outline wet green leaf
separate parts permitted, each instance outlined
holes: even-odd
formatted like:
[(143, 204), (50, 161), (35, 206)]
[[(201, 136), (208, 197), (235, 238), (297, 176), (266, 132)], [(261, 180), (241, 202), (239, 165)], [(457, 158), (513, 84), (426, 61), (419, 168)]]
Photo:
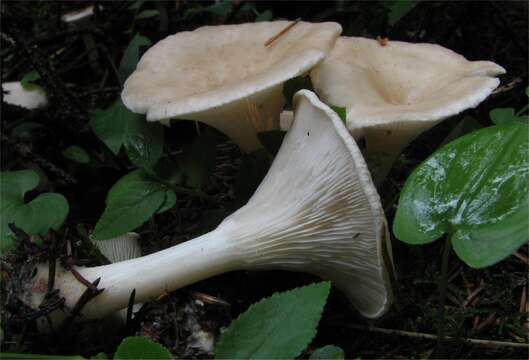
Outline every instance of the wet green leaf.
[(232, 322), (227, 330), (221, 336), (216, 346), (215, 353), (215, 358), (244, 359), (292, 359), (299, 355), (315, 336), (317, 327), (319, 321), (330, 290), (330, 282), (321, 282), (281, 293), (277, 293), (254, 304), (245, 312)]
[(140, 167), (150, 167), (154, 165), (162, 155), (163, 149), (163, 126), (157, 122), (152, 123), (148, 122), (140, 115), (133, 113), (126, 108), (119, 99), (110, 108), (103, 110), (97, 110), (91, 120), (90, 125), (95, 133), (109, 148), (113, 153), (117, 155), (122, 145), (124, 145), (131, 161), (136, 165)]
[(345, 354), (343, 350), (341, 348), (334, 345), (327, 345), (316, 350), (312, 353), (309, 359), (314, 359), (341, 360), (345, 358)]
[(15, 171), (0, 172), (0, 197), (2, 200), (0, 206), (0, 250), (5, 250), (13, 245), (13, 236), (8, 226), (9, 223), (13, 223), (28, 234), (33, 235), (45, 235), (51, 228), (57, 230), (63, 223), (69, 211), (69, 206), (67, 201), (61, 194), (53, 193), (44, 193), (39, 195), (29, 203), (25, 203), (24, 198), (25, 193), (35, 188), (39, 182), (39, 177), (37, 173), (32, 170), (21, 170)]
[(514, 108), (497, 108), (490, 111), (490, 117), (492, 122), (497, 125), (509, 122), (518, 120), (518, 116), (517, 118)]
[(472, 267), (484, 267), (494, 264), (509, 255), (529, 238), (529, 204), (528, 200), (529, 184), (529, 126), (519, 122), (511, 122), (476, 131), (454, 141), (438, 150), (415, 170), (407, 180), (402, 191), (394, 223), (394, 231), (397, 238), (411, 244), (422, 244), (434, 241), (446, 233), (450, 236), (455, 251), (462, 260)]
[(90, 157), (88, 153), (83, 148), (79, 146), (73, 145), (65, 149), (62, 153), (63, 156), (73, 161), (78, 163), (85, 164), (90, 162)]
[(172, 355), (165, 347), (145, 337), (140, 336), (126, 337), (118, 347), (114, 356), (114, 360), (127, 359), (153, 359), (160, 360), (165, 359), (172, 360)]
[(161, 184), (145, 172), (141, 170), (136, 170), (121, 178), (110, 190), (107, 196), (105, 209), (101, 217), (95, 227), (92, 237), (93, 240), (103, 240), (113, 238), (135, 229), (143, 224), (159, 210), (163, 208), (167, 208), (175, 195), (171, 194), (172, 190)]

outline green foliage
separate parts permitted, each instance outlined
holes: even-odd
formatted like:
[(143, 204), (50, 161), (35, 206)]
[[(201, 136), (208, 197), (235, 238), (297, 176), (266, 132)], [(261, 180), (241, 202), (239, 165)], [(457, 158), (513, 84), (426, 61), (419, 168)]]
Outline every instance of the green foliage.
[(132, 337), (128, 337), (124, 339), (117, 349), (116, 353), (114, 355), (114, 359), (118, 360), (125, 359), (168, 359), (168, 360), (172, 359), (171, 353), (166, 348), (155, 342), (145, 337), (137, 336)]
[(28, 90), (28, 91), (33, 90), (40, 89), (40, 86), (39, 86), (33, 83), (41, 78), (38, 72), (34, 70), (31, 71), (24, 75), (20, 82), (23, 89)]
[(117, 100), (110, 108), (103, 110), (97, 110), (91, 120), (90, 125), (95, 133), (107, 146), (114, 154), (118, 154), (123, 144), (132, 163), (139, 167), (150, 168), (158, 161), (162, 154), (164, 141), (163, 134), (164, 132), (163, 127), (159, 122), (152, 123), (148, 122), (140, 115), (131, 112), (124, 106), (121, 100)]
[(270, 10), (266, 10), (261, 13), (255, 18), (255, 22), (269, 21), (273, 20), (273, 12)]
[(95, 240), (103, 240), (112, 238), (133, 230), (145, 222), (158, 211), (165, 210), (173, 206), (176, 200), (176, 196), (173, 191), (157, 181), (144, 171), (140, 170), (135, 170), (122, 178), (112, 187), (107, 196), (106, 203), (106, 207), (101, 217), (95, 227), (92, 237)]
[(73, 161), (78, 163), (85, 164), (90, 162), (90, 157), (88, 153), (83, 148), (79, 146), (73, 145), (65, 149), (62, 153), (63, 156)]
[[(154, 9), (147, 9), (149, 10), (144, 10), (139, 13), (136, 17), (136, 19), (145, 19), (154, 17), (160, 15), (159, 11)], [(148, 45), (150, 44), (146, 44), (144, 45)]]
[(335, 112), (337, 113), (337, 114), (343, 122), (344, 124), (346, 123), (347, 115), (346, 108), (344, 107), (332, 105), (330, 105), (331, 109)]
[(199, 4), (197, 4), (193, 7), (186, 10), (183, 16), (184, 20), (188, 20), (195, 17), (200, 15), (209, 14), (224, 17), (226, 17), (233, 12), (233, 5), (232, 1), (228, 0), (222, 0), (212, 4), (208, 6), (204, 6)]
[(41, 194), (28, 203), (23, 202), (25, 193), (35, 188), (39, 182), (39, 177), (37, 173), (32, 170), (20, 170), (14, 171), (0, 172), (0, 198), (2, 199), (0, 207), (0, 250), (5, 250), (13, 245), (13, 235), (8, 226), (9, 223), (13, 223), (28, 234), (33, 235), (45, 235), (52, 228), (56, 230), (62, 225), (69, 211), (68, 201), (60, 194), (56, 193), (47, 193)]
[(140, 47), (145, 46), (151, 45), (151, 41), (147, 38), (138, 34), (136, 34), (131, 41), (125, 50), (119, 66), (118, 72), (121, 83), (123, 83), (134, 70), (139, 59), (139, 51)]
[(215, 358), (248, 359), (253, 358), (282, 359), (290, 359), (298, 356), (314, 337), (330, 288), (330, 282), (321, 282), (281, 293), (277, 293), (254, 304), (244, 313), (234, 320), (227, 330), (221, 336), (216, 346), (215, 353)]
[(397, 23), (413, 9), (419, 2), (418, 0), (391, 0), (384, 3), (388, 10), (388, 25), (393, 26)]
[(492, 265), (509, 255), (526, 241), (529, 236), (529, 204), (527, 195), (529, 190), (529, 127), (521, 122), (509, 122), (473, 132), (454, 141), (438, 150), (415, 170), (407, 180), (402, 191), (394, 223), (394, 231), (397, 238), (411, 244), (422, 244), (432, 242), (448, 232), (457, 255), (470, 266), (478, 268)]
[(324, 359), (341, 360), (345, 359), (345, 354), (343, 350), (341, 348), (334, 345), (328, 345), (323, 347), (319, 348), (312, 353), (309, 359)]

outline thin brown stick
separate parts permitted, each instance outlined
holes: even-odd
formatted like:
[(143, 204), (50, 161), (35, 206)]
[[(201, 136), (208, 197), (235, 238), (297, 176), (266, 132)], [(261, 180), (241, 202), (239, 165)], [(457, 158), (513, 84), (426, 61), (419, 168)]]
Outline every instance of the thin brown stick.
[[(359, 330), (399, 336), (422, 339), (431, 340), (436, 340), (439, 338), (435, 335), (426, 333), (413, 332), (393, 329), (378, 328), (378, 327), (351, 324), (346, 326), (353, 329)], [(466, 338), (456, 338), (448, 336), (445, 336), (445, 340), (446, 339), (460, 340), (475, 345), (486, 347), (491, 347), (495, 348), (500, 347), (505, 347), (522, 348), (529, 349), (529, 344), (525, 343), (507, 342), (490, 340)]]
[(466, 307), (472, 303), (476, 298), (479, 293), (485, 288), (485, 284), (483, 280), (482, 280), (480, 285), (468, 295), (464, 302), (463, 301), (462, 307)]
[(282, 30), (277, 34), (265, 42), (264, 45), (266, 47), (270, 46), (273, 43), (280, 37), (283, 35), (295, 26), (301, 19), (302, 18), (296, 18), (293, 23), (290, 24)]
[(86, 279), (76, 270), (72, 268), (71, 270), (70, 270), (73, 276), (81, 283), (89, 289), (93, 291), (97, 290), (97, 286), (95, 286)]

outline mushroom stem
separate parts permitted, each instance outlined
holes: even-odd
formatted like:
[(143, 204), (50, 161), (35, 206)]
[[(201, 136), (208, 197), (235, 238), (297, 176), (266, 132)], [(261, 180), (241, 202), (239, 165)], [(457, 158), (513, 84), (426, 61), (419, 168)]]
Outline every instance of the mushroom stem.
[[(113, 264), (87, 268), (81, 267), (76, 268), (79, 274), (90, 282), (96, 279), (101, 278), (98, 288), (105, 290), (82, 308), (82, 320), (89, 320), (102, 317), (127, 306), (132, 291), (136, 289), (135, 302), (142, 302), (150, 300), (162, 294), (182, 287), (217, 274), (233, 270), (238, 263), (235, 249), (233, 247), (233, 241), (229, 241), (220, 228), (197, 238), (153, 254)], [(85, 290), (85, 286), (74, 279), (70, 272), (62, 270), (57, 276), (55, 283), (55, 288), (60, 290), (61, 296), (65, 298), (65, 307), (72, 308)], [(40, 267), (35, 279), (34, 284), (47, 282), (47, 269)], [(34, 297), (35, 302), (39, 301), (38, 297)], [(30, 305), (38, 307), (38, 303)]]

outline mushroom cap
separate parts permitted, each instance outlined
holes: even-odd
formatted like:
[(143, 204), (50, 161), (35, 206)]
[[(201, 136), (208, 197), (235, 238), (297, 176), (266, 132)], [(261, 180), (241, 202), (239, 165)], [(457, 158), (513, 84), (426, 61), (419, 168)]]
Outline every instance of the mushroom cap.
[(366, 317), (380, 317), (391, 305), (392, 294), (388, 272), (391, 268), (391, 255), (387, 226), (380, 200), (369, 174), (366, 164), (359, 149), (338, 115), (308, 90), (300, 90), (294, 97), (294, 120), (268, 173), (246, 206), (240, 209), (225, 220), (219, 227), (230, 238), (236, 238), (247, 269), (279, 269), (308, 272), (330, 280), (345, 293), (355, 307)]
[(438, 45), (424, 43), (416, 44), (397, 41), (390, 41), (384, 46), (375, 40), (357, 37), (340, 37), (331, 53), (322, 63), (311, 72), (311, 77), (314, 87), (323, 100), (334, 105), (345, 106), (347, 110), (347, 125), (350, 130), (354, 130), (372, 127), (381, 127), (406, 122), (423, 130), (427, 122), (435, 123), (442, 119), (476, 106), (482, 101), (500, 84), (496, 76), (505, 73), (505, 69), (491, 61), (469, 61), (461, 55)]
[(5, 92), (3, 96), (3, 101), (9, 104), (16, 105), (30, 110), (39, 108), (47, 105), (47, 99), (45, 93), (39, 88), (27, 90), (22, 87), (21, 82), (7, 82), (2, 84), (2, 91)]
[(190, 32), (183, 32), (170, 36), (159, 42), (144, 54), (138, 64), (136, 70), (125, 82), (122, 98), (125, 105), (134, 112), (147, 114), (147, 119), (151, 121), (176, 117), (184, 119), (187, 115), (219, 107), (247, 97), (255, 93), (271, 88), (307, 71), (324, 58), (341, 32), (341, 26), (335, 22), (315, 23), (299, 22), (268, 46), (264, 45), (266, 41), (275, 36), (293, 22), (287, 21), (274, 21), (234, 25), (208, 26), (202, 27)]

